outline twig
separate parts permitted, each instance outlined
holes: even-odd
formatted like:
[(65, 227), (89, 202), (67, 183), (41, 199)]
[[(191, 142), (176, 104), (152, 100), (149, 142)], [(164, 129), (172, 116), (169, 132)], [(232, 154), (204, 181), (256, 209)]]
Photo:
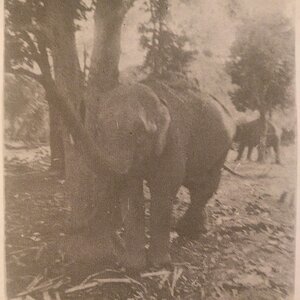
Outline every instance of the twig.
[(37, 291), (46, 289), (44, 290), (46, 290), (52, 287), (53, 287), (55, 281), (63, 278), (63, 275), (56, 277), (47, 281), (43, 283), (38, 286), (35, 287), (30, 290), (26, 290), (22, 292), (17, 295), (18, 297), (20, 296), (24, 296)]
[(52, 286), (52, 289), (56, 290), (57, 289), (62, 286), (62, 285), (70, 282), (70, 278), (66, 278), (62, 279)]
[(175, 268), (173, 275), (173, 279), (172, 284), (170, 290), (172, 297), (174, 297), (174, 292), (176, 284), (178, 280), (181, 276), (183, 272), (183, 269), (181, 268)]
[[(159, 284), (159, 289), (162, 289), (165, 283), (168, 279), (170, 274), (166, 273), (162, 278)], [(169, 280), (168, 283), (169, 285)]]
[(21, 259), (19, 258), (14, 255), (13, 254), (12, 259), (14, 261), (8, 263), (14, 263), (18, 265), (19, 266), (24, 267), (27, 265), (23, 263), (19, 260)]
[(163, 271), (150, 272), (141, 274), (140, 276), (141, 278), (145, 278), (157, 276), (160, 276), (168, 274), (169, 276), (171, 273), (172, 272), (165, 270), (161, 270)]
[(90, 275), (83, 280), (80, 284), (80, 285), (84, 285), (90, 280), (95, 277), (100, 275), (99, 271), (98, 273), (95, 273)]
[(55, 294), (56, 300), (61, 300), (60, 294), (57, 292), (55, 292)]
[(9, 255), (14, 255), (16, 254), (25, 252), (31, 250), (36, 250), (40, 248), (38, 247), (29, 247), (31, 248), (27, 248), (14, 251), (9, 253)]
[(185, 262), (181, 262), (183, 263), (173, 263), (173, 265), (178, 266), (183, 266), (189, 269), (195, 270), (199, 270), (202, 268), (189, 264), (191, 263)]
[(79, 285), (68, 289), (64, 292), (67, 293), (71, 293), (94, 287), (98, 286), (96, 285), (101, 285), (107, 283), (129, 283), (129, 284), (133, 282), (131, 279), (127, 278), (105, 278), (103, 279), (94, 279), (94, 281), (83, 285)]
[(90, 275), (82, 281), (80, 285), (82, 285), (86, 283), (91, 280), (91, 279), (96, 277), (102, 274), (108, 273), (112, 273), (123, 274), (124, 272), (118, 270), (110, 269), (106, 269), (104, 270)]
[(31, 283), (27, 286), (25, 290), (29, 291), (30, 290), (34, 288), (43, 278), (43, 276), (39, 274), (39, 275), (35, 277)]
[(43, 294), (43, 299), (46, 300), (51, 300), (51, 297), (49, 293), (47, 292), (49, 291), (44, 291)]
[(130, 281), (131, 279), (131, 282), (136, 284), (142, 288), (145, 294), (146, 294), (147, 291), (146, 290), (145, 286), (143, 284), (136, 280), (128, 276), (125, 277), (128, 278)]

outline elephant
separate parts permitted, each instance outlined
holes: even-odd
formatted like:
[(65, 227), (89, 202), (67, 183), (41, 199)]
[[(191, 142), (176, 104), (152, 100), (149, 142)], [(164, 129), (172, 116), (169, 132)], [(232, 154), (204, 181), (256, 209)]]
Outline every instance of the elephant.
[[(195, 237), (205, 229), (205, 205), (217, 189), (220, 181), (221, 170), (232, 143), (236, 128), (234, 121), (222, 107), (208, 96), (201, 93), (176, 91), (163, 82), (152, 79), (145, 82), (129, 85), (121, 85), (101, 97), (99, 101), (99, 110), (97, 114), (97, 129), (95, 139), (106, 165), (110, 165), (110, 171), (106, 174), (103, 170), (103, 180), (113, 183), (114, 196), (119, 201), (120, 206), (127, 208), (124, 220), (125, 257), (124, 262), (126, 269), (135, 271), (143, 269), (148, 263), (154, 266), (164, 266), (171, 264), (170, 249), (171, 212), (172, 202), (182, 184), (190, 190), (191, 203), (185, 215), (178, 223), (176, 229), (180, 236)], [(145, 217), (143, 187), (143, 180), (146, 180), (151, 193), (150, 226), (150, 246), (146, 256)]]
[[(238, 125), (237, 126), (236, 134), (234, 138), (234, 142), (238, 143), (238, 155), (236, 161), (240, 160), (243, 154), (245, 147), (248, 147), (247, 159), (251, 161), (251, 155), (254, 147), (260, 144), (260, 138), (262, 134), (262, 124), (260, 118), (254, 120), (249, 122), (245, 122)], [(280, 135), (275, 125), (271, 122), (267, 120), (267, 137), (266, 144), (267, 148), (273, 148), (276, 158), (276, 163), (280, 164)]]
[(281, 144), (285, 146), (288, 146), (295, 143), (295, 139), (296, 135), (295, 131), (292, 127), (292, 129), (282, 128), (281, 140)]

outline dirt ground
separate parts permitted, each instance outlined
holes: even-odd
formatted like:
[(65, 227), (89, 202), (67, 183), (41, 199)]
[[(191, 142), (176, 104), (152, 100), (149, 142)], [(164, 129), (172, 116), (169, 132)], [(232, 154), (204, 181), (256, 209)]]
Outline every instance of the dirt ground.
[[(250, 175), (254, 178), (248, 179), (236, 177), (224, 171), (219, 190), (209, 202), (207, 208), (209, 219), (209, 230), (195, 241), (179, 241), (172, 232), (172, 258), (174, 265), (173, 270), (147, 270), (139, 276), (129, 277), (117, 265), (108, 265), (96, 270), (94, 275), (88, 274), (83, 278), (77, 277), (81, 266), (68, 260), (62, 251), (56, 251), (54, 245), (65, 235), (64, 222), (70, 212), (64, 198), (64, 181), (51, 174), (47, 171), (49, 164), (49, 149), (45, 147), (33, 149), (6, 150), (5, 168), (6, 210), (5, 220), (6, 236), (7, 292), (9, 298), (25, 299), (87, 299), (246, 299), (271, 299), (292, 299), (294, 282), (295, 226), (295, 202), (294, 195), (296, 176), (296, 151), (294, 146), (283, 148), (283, 165), (276, 165), (269, 162), (263, 165), (253, 162), (242, 161), (239, 165), (232, 161), (236, 153), (230, 153), (227, 164), (242, 174)], [(189, 195), (185, 189), (181, 189), (174, 203), (174, 221), (178, 218), (189, 204)]]

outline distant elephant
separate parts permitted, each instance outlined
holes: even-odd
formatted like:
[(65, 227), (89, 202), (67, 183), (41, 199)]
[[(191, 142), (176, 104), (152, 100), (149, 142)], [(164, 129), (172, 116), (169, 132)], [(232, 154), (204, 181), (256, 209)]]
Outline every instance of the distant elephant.
[(282, 128), (281, 140), (281, 144), (287, 146), (288, 146), (295, 143), (296, 133), (295, 135), (295, 130), (293, 128), (291, 129)]
[[(260, 140), (262, 133), (262, 124), (260, 118), (252, 121), (239, 124), (237, 127), (236, 134), (234, 138), (234, 142), (238, 143), (238, 155), (236, 159), (237, 161), (241, 159), (244, 151), (245, 147), (248, 147), (247, 159), (251, 161), (251, 155), (254, 147), (260, 144)], [(280, 163), (280, 135), (277, 128), (269, 121), (267, 121), (267, 133), (266, 148), (273, 148), (276, 158), (276, 163)]]
[(127, 210), (124, 222), (125, 230), (125, 267), (132, 270), (138, 270), (146, 266), (145, 214), (143, 199), (143, 180), (147, 181), (151, 195), (150, 228), (150, 243), (148, 259), (150, 264), (160, 266), (170, 264), (170, 236), (171, 204), (182, 184), (190, 190), (191, 202), (188, 210), (177, 226), (178, 234), (191, 237), (195, 236), (204, 229), (206, 203), (217, 189), (220, 180), (221, 170), (235, 134), (235, 125), (232, 119), (217, 102), (204, 95), (176, 92), (162, 82), (150, 80), (142, 84), (136, 84), (129, 86), (120, 86), (102, 97), (100, 101), (97, 122), (97, 132), (95, 136), (106, 165), (109, 165), (115, 176), (108, 172), (110, 177), (104, 177), (104, 181), (113, 183), (114, 194)]

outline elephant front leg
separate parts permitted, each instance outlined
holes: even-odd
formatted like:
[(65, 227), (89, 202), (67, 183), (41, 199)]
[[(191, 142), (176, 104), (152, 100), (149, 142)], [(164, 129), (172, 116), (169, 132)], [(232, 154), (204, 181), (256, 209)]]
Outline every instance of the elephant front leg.
[(238, 155), (236, 159), (234, 160), (237, 161), (241, 160), (245, 147), (245, 145), (244, 144), (240, 144), (239, 147), (238, 151)]
[(159, 266), (167, 266), (171, 264), (170, 249), (170, 237), (171, 223), (172, 201), (174, 200), (183, 180), (184, 172), (184, 166), (183, 164), (184, 160), (179, 159), (177, 164), (173, 162), (172, 166), (170, 168), (163, 166), (163, 171), (159, 172), (159, 176), (153, 181), (150, 181), (149, 184), (151, 195), (150, 231), (151, 238), (150, 241), (149, 256), (148, 256), (150, 265), (158, 267)]
[(134, 272), (143, 269), (146, 265), (145, 240), (145, 212), (144, 205), (143, 188), (143, 184), (142, 179), (130, 179), (126, 187), (123, 191), (121, 195), (121, 199), (123, 206), (127, 207), (124, 218), (125, 228), (125, 245), (126, 249), (125, 258), (125, 266), (127, 270)]
[(171, 216), (171, 207), (172, 199), (175, 195), (171, 196), (157, 192), (152, 193), (151, 208), (151, 215), (150, 228), (151, 238), (150, 242), (149, 257), (148, 255), (150, 265), (158, 267), (161, 266), (167, 266), (171, 264), (171, 259), (169, 251), (170, 249), (170, 240)]

